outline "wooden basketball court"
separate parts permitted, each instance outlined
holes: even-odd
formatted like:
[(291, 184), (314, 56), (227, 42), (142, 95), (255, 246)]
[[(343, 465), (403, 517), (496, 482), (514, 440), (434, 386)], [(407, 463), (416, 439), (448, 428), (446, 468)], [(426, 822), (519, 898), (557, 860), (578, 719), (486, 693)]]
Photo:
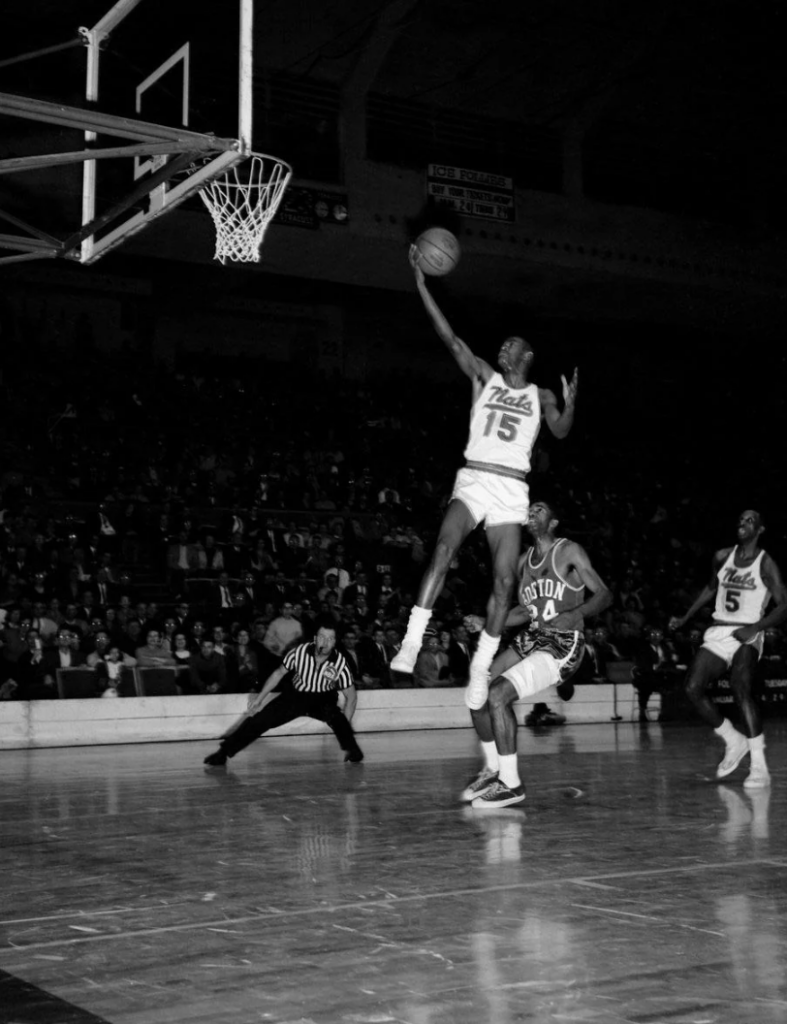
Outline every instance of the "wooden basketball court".
[(710, 731), (698, 726), (577, 725), (520, 735), (521, 763), (529, 790), (526, 806), (483, 814), (459, 805), (456, 796), (478, 764), (471, 730), (373, 734), (362, 737), (367, 759), (361, 766), (345, 765), (332, 736), (264, 738), (221, 771), (205, 771), (201, 760), (214, 744), (182, 743), (2, 751), (3, 910), (0, 955), (0, 1020), (6, 1024), (211, 1022), (294, 1024), (468, 1024), (558, 1021), (782, 1024), (787, 1018), (787, 774), (784, 770), (787, 723), (776, 721), (766, 728), (773, 786), (755, 795), (742, 789), (742, 770), (723, 786), (710, 781), (720, 750)]

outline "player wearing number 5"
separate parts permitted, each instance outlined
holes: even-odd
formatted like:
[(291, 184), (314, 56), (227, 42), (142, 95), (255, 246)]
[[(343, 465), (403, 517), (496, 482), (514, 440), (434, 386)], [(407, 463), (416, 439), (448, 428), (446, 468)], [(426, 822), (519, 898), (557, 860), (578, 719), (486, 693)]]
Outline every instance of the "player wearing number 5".
[[(729, 776), (749, 752), (751, 756), (750, 770), (743, 786), (753, 789), (769, 786), (770, 779), (765, 759), (761, 715), (751, 692), (756, 665), (762, 650), (763, 631), (787, 620), (787, 592), (776, 563), (758, 544), (764, 528), (761, 515), (751, 509), (741, 514), (738, 524), (736, 546), (718, 551), (714, 557), (712, 578), (684, 616), (670, 619), (670, 629), (679, 629), (702, 607), (715, 598), (714, 623), (704, 634), (703, 642), (689, 670), (686, 683), (687, 694), (701, 716), (726, 743), (725, 754), (715, 774), (718, 779)], [(732, 692), (741, 710), (745, 735), (741, 734), (706, 695), (706, 686), (729, 669)], [(772, 598), (776, 605), (765, 614)]]
[(458, 549), (475, 527), (484, 522), (493, 563), (493, 588), (487, 604), (486, 623), (471, 663), (465, 698), (468, 708), (480, 708), (486, 703), (490, 668), (512, 600), (516, 565), (521, 548), (521, 527), (528, 517), (529, 498), (526, 481), (532, 450), (543, 418), (556, 438), (564, 438), (572, 427), (578, 380), (576, 369), (570, 383), (563, 378), (564, 409), (560, 411), (554, 394), (528, 381), (534, 354), (530, 344), (521, 337), (508, 337), (498, 353), (499, 373), (477, 355), (456, 335), (429, 292), (419, 262), (419, 249), (411, 246), (410, 259), (420, 297), (433, 326), (459, 366), (472, 382), (472, 403), (468, 444), (464, 452), (466, 463), (457, 475), (452, 497), (441, 526), (436, 546), (411, 613), (401, 649), (391, 663), (392, 670), (411, 674), (434, 603), (442, 589), (448, 569)]

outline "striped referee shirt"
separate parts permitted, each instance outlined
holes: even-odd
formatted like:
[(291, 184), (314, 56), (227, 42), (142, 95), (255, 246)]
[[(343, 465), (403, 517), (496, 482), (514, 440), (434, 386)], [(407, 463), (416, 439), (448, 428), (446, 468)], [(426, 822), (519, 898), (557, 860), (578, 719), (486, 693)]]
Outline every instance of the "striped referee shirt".
[(297, 691), (307, 693), (323, 693), (335, 690), (343, 690), (353, 686), (352, 672), (343, 655), (334, 649), (323, 663), (318, 666), (315, 654), (315, 645), (311, 643), (297, 645), (287, 653), (283, 660), (283, 667), (293, 672), (293, 686)]

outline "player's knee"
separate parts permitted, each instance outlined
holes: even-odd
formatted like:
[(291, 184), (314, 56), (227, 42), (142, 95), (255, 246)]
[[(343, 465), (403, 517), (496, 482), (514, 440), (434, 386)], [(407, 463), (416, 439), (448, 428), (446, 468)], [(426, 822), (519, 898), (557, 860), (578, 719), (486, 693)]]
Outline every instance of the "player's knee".
[(509, 565), (495, 565), (493, 582), (495, 593), (503, 597), (508, 597), (513, 591), (515, 583), (515, 575)]
[(699, 673), (693, 672), (689, 672), (686, 678), (684, 686), (686, 694), (690, 700), (695, 701), (702, 698), (705, 688), (705, 681), (703, 676)]
[(458, 546), (445, 537), (439, 537), (434, 551), (433, 562), (434, 567), (441, 572), (445, 573), (449, 568)]
[(502, 676), (492, 680), (489, 688), (488, 701), (489, 708), (491, 712), (504, 708), (512, 702), (515, 696), (509, 692), (510, 688), (506, 685), (508, 681)]

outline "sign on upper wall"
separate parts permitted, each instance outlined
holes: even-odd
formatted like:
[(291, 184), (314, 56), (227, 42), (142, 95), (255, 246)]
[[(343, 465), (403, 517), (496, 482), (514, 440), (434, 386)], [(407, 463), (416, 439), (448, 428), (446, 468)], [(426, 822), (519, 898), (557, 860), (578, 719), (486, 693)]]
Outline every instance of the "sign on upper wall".
[(448, 206), (464, 216), (511, 222), (515, 222), (515, 208), (513, 179), (498, 174), (439, 164), (429, 164), (427, 174), (427, 195), (439, 204)]
[(316, 229), (323, 224), (346, 225), (348, 221), (348, 194), (300, 186), (290, 186), (285, 193), (276, 215), (276, 221), (281, 224)]

